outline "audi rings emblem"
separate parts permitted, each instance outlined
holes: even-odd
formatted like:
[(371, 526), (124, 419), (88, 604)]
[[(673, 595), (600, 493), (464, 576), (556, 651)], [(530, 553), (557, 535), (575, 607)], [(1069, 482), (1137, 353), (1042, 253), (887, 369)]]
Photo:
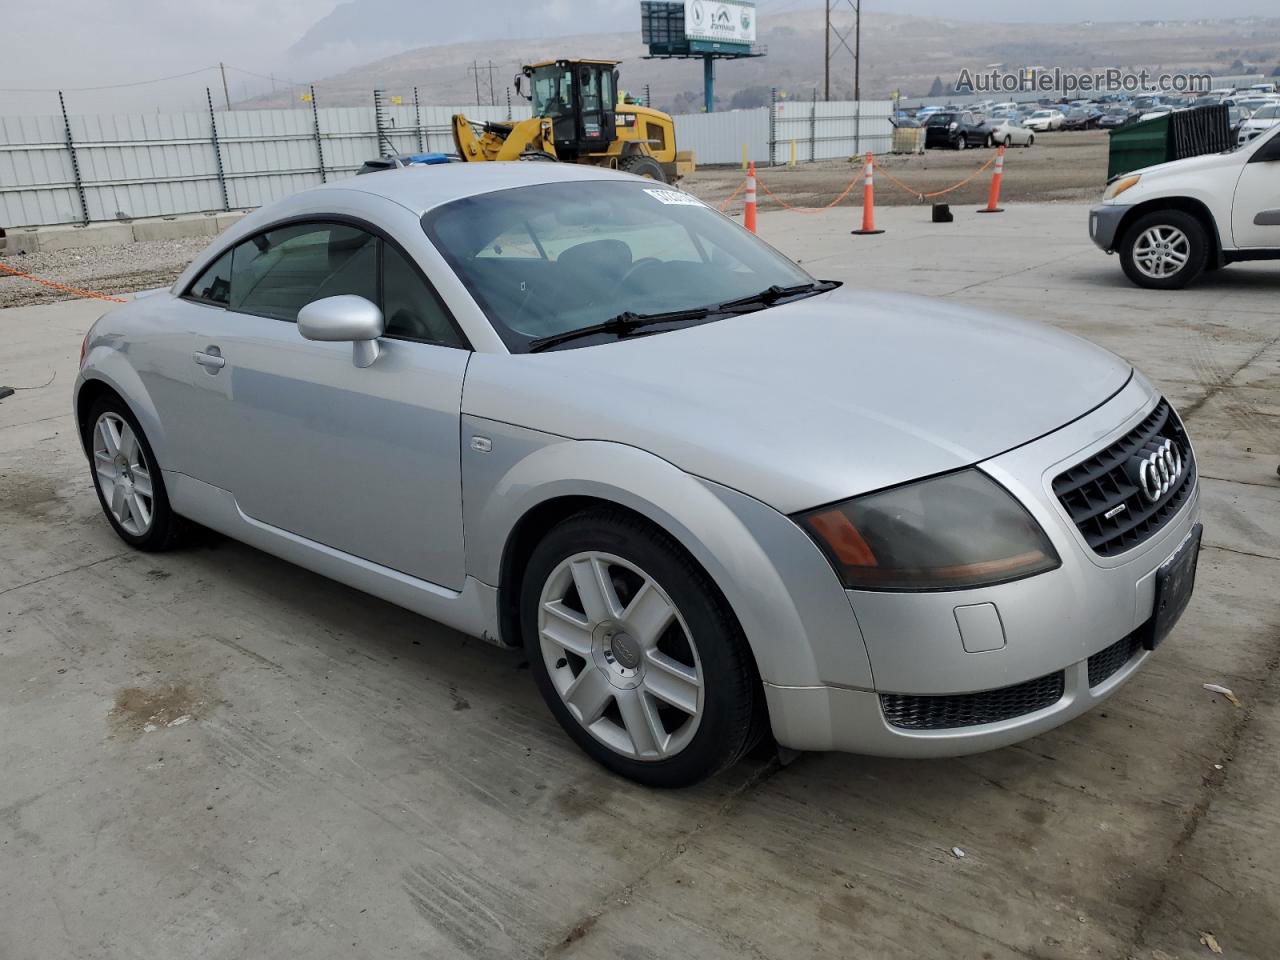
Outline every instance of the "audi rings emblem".
[(1136, 481), (1148, 503), (1156, 503), (1171, 490), (1179, 478), (1183, 469), (1183, 461), (1180, 447), (1170, 439), (1165, 439), (1160, 444), (1146, 447), (1136, 455), (1131, 462), (1136, 466)]

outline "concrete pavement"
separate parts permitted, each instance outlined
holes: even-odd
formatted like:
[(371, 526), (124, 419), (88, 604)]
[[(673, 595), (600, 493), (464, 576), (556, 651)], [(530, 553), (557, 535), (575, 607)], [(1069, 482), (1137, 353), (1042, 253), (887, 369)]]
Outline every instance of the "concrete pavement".
[[(1141, 366), (1181, 409), (1201, 457), (1206, 529), (1197, 593), (1182, 623), (1144, 670), (1100, 710), (1018, 747), (958, 760), (909, 762), (808, 754), (783, 769), (763, 750), (714, 782), (680, 793), (646, 791), (605, 774), (577, 752), (541, 705), (520, 654), (490, 647), (212, 534), (171, 555), (142, 555), (125, 549), (101, 518), (67, 408), (80, 337), (104, 305), (85, 301), (0, 311), (0, 383), (33, 388), (0, 403), (0, 958), (69, 958), (648, 957), (1208, 957), (1199, 936), (1212, 932), (1228, 957), (1271, 958), (1280, 939), (1280, 592), (1280, 267), (1237, 264), (1180, 294), (1136, 290), (1087, 239), (1081, 205), (1020, 205), (986, 218), (958, 209), (956, 224), (931, 225), (926, 207), (879, 210), (882, 237), (849, 237), (857, 211), (761, 214), (761, 235), (824, 278), (951, 299), (1049, 322), (1092, 339)], [(1204, 681), (1231, 687), (1242, 707), (1202, 689)]]

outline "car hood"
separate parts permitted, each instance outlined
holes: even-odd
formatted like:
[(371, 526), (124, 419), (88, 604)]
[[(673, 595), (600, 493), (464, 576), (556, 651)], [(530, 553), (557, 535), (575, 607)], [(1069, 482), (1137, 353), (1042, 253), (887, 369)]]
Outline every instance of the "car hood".
[(994, 316), (984, 311), (904, 295), (837, 291), (766, 310), (661, 334), (535, 354), (475, 354), (467, 370), (462, 412), (572, 438), (615, 441), (647, 450), (694, 474), (737, 489), (788, 513), (981, 461), (1057, 429), (1106, 401), (1130, 379), (1130, 365), (1098, 347), (1048, 326)]
[(1130, 171), (1123, 176), (1139, 174), (1145, 177), (1153, 177), (1168, 173), (1180, 175), (1191, 172), (1238, 166), (1242, 164), (1242, 155), (1232, 151), (1232, 152), (1208, 154), (1171, 161)]

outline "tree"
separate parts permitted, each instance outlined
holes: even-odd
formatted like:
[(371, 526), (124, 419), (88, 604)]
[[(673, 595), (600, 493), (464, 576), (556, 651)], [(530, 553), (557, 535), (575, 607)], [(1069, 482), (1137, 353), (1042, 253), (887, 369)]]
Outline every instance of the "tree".
[(943, 95), (943, 85), (940, 77), (936, 76), (930, 88), (928, 95), (930, 97), (938, 97)]
[(1245, 66), (1242, 60), (1236, 59), (1232, 64), (1229, 69), (1233, 74), (1239, 74), (1244, 72)]
[(750, 109), (768, 105), (770, 101), (771, 87), (757, 85), (743, 88), (736, 91), (732, 96), (729, 103), (729, 109)]
[(1280, 66), (1277, 66), (1273, 71), (1271, 75), (1273, 77), (1280, 77)]

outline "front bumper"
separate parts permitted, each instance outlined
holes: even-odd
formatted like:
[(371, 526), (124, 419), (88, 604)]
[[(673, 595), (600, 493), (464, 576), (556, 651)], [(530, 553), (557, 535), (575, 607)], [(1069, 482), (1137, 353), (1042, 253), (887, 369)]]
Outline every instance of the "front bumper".
[[(1053, 477), (1129, 432), (1158, 402), (1154, 391), (1137, 375), (1128, 386), (1102, 408), (1048, 436), (980, 465), (1021, 500), (1050, 537), (1064, 563), (1057, 570), (1016, 582), (972, 590), (913, 594), (847, 591), (867, 652), (874, 681), (871, 687), (824, 674), (822, 685), (800, 687), (765, 684), (774, 736), (787, 747), (909, 757), (943, 756), (977, 752), (1017, 742), (1072, 719), (1107, 697), (1141, 666), (1148, 655), (1133, 639), (1153, 614), (1156, 572), (1183, 544), (1199, 519), (1199, 491), (1194, 489), (1178, 512), (1152, 538), (1124, 554), (1106, 559), (1090, 549), (1052, 492)], [(1062, 684), (1034, 706), (1006, 719), (933, 729), (910, 729), (886, 717), (886, 702), (980, 699), (990, 692), (1008, 693), (1060, 674)], [(976, 608), (989, 612), (997, 640), (974, 649), (960, 613)], [(1091, 657), (1096, 670), (1093, 684), (1089, 679)]]
[(1091, 208), (1089, 214), (1089, 234), (1092, 241), (1101, 249), (1108, 253), (1113, 253), (1117, 240), (1117, 234), (1121, 223), (1129, 208), (1125, 205), (1109, 204), (1101, 204)]

